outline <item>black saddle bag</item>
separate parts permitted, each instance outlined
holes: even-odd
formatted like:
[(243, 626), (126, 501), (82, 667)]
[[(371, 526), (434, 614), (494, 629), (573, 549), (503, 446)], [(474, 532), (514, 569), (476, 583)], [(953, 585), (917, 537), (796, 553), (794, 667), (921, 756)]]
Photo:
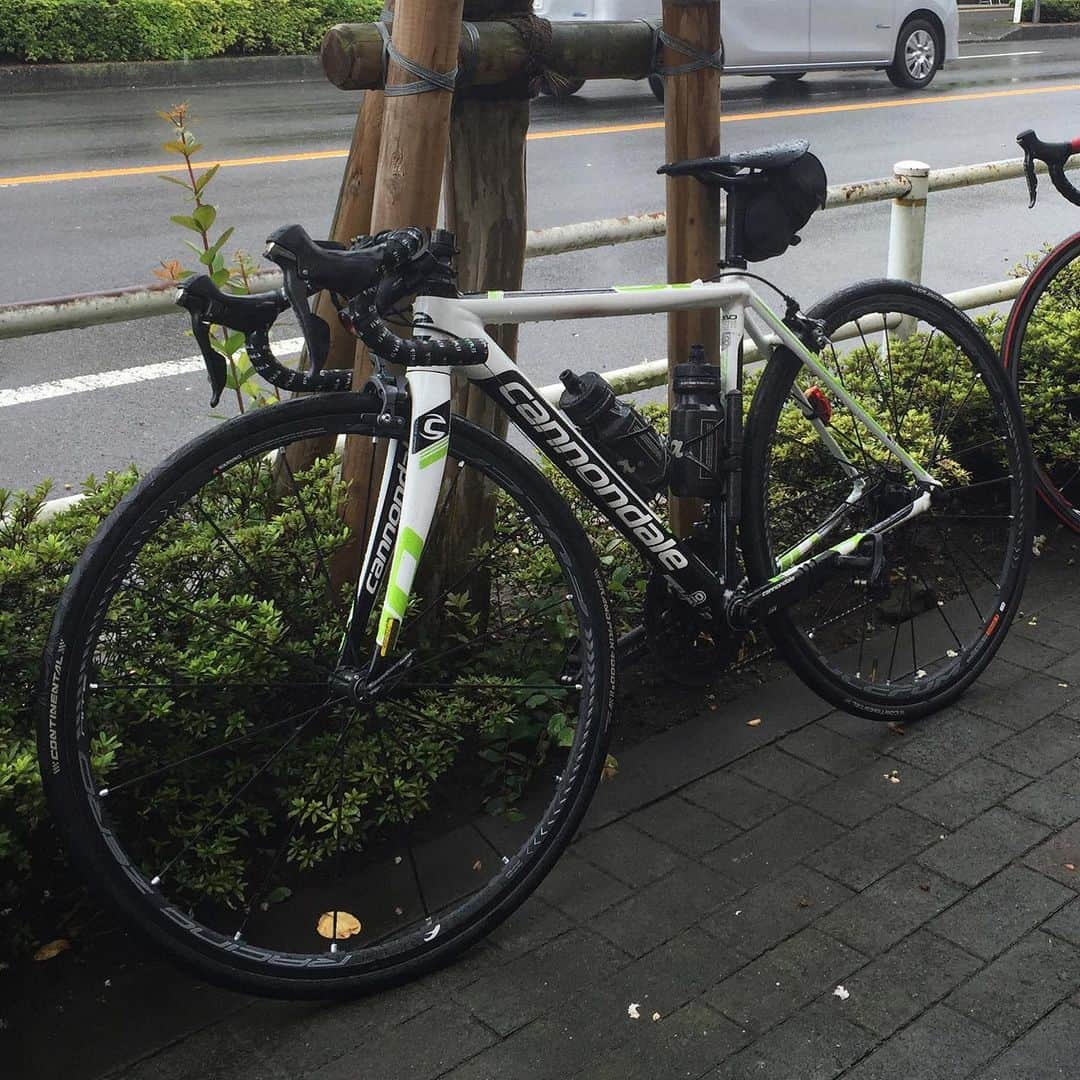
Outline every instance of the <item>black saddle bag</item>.
[(815, 211), (824, 207), (827, 188), (827, 177), (820, 160), (811, 153), (807, 153), (796, 161), (781, 169), (769, 170), (765, 184), (748, 195), (746, 211), (743, 255), (750, 262), (758, 262), (781, 255), (791, 246), (800, 242), (797, 234), (807, 223)]

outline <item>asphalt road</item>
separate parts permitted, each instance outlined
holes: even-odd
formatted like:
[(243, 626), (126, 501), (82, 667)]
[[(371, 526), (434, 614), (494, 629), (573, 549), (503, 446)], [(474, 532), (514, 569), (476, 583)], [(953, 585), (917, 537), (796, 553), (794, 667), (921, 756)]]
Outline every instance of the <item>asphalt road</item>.
[[(324, 155), (347, 147), (359, 99), (320, 82), (154, 90), (11, 96), (0, 115), (0, 303), (143, 283), (161, 258), (184, 257), (183, 235), (167, 218), (183, 210), (179, 189), (139, 170), (170, 162), (158, 145), (169, 133), (154, 112), (186, 97), (208, 160), (282, 155), (289, 160), (224, 167), (210, 190), (222, 223), (236, 225), (235, 245), (257, 253), (267, 232), (284, 222), (301, 221), (313, 234), (326, 233), (344, 160)], [(724, 147), (737, 150), (796, 135), (809, 138), (834, 183), (887, 175), (897, 160), (916, 158), (938, 167), (1016, 156), (1015, 133), (1031, 126), (1050, 139), (1076, 134), (1080, 81), (1080, 40), (964, 45), (963, 56), (922, 93), (898, 92), (880, 73), (813, 75), (793, 87), (759, 79), (727, 79), (724, 86)], [(529, 223), (532, 228), (662, 208), (665, 193), (654, 168), (663, 160), (662, 112), (644, 83), (593, 83), (568, 102), (534, 102), (529, 153)], [(147, 466), (214, 421), (208, 414), (206, 383), (198, 373), (21, 404), (0, 407), (0, 486), (21, 487), (50, 476), (61, 486), (133, 460)], [(1029, 251), (1076, 228), (1077, 213), (1050, 190), (1030, 214), (1022, 181), (935, 195), (931, 200), (925, 281), (944, 291), (1001, 279)], [(0, 343), (0, 391), (187, 356), (195, 350), (180, 316)], [(842, 284), (885, 271), (889, 207), (878, 204), (818, 215), (804, 231), (804, 243), (781, 259), (758, 268), (808, 303)], [(562, 367), (608, 369), (665, 355), (664, 321), (654, 317), (525, 328), (520, 360), (540, 382), (552, 381)], [(665, 279), (663, 240), (529, 261), (525, 285), (536, 288), (653, 282)], [(64, 174), (118, 170), (121, 174), (64, 180)]]

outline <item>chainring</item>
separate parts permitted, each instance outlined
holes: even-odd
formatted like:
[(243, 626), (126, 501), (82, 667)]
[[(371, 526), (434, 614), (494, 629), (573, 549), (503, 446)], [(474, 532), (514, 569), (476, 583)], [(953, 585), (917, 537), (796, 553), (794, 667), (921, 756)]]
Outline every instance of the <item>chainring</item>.
[(740, 654), (746, 635), (714, 620), (706, 620), (685, 600), (679, 595), (664, 574), (653, 571), (646, 586), (643, 609), (643, 619), (649, 651), (662, 666), (664, 672), (677, 682), (697, 687), (710, 685), (734, 663)]

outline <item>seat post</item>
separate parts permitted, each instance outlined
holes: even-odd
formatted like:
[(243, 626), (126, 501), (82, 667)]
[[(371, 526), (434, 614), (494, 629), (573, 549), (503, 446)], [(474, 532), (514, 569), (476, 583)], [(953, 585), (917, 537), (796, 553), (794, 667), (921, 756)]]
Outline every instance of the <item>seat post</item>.
[(746, 201), (744, 192), (736, 187), (727, 188), (725, 239), (725, 267), (739, 269), (747, 269), (747, 262), (744, 252)]

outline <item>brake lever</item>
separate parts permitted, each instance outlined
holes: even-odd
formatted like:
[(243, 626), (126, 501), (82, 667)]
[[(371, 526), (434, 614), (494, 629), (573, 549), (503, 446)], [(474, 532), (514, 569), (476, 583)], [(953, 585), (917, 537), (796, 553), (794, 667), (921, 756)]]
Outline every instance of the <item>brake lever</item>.
[(227, 366), (225, 357), (211, 346), (210, 325), (193, 312), (191, 317), (193, 334), (200, 347), (206, 367), (212, 394), (210, 407), (214, 409), (219, 403), (226, 386), (227, 376)]
[(1037, 193), (1038, 183), (1034, 156), (1031, 150), (1025, 149), (1024, 169), (1030, 198), (1029, 205), (1029, 209), (1034, 208), (1037, 201)]
[(284, 291), (297, 318), (307, 345), (310, 367), (314, 374), (320, 373), (328, 358), (331, 334), (328, 324), (320, 317), (312, 312), (308, 303), (309, 291), (307, 285), (300, 276), (295, 262), (282, 261), (278, 263), (282, 268), (284, 280)]

